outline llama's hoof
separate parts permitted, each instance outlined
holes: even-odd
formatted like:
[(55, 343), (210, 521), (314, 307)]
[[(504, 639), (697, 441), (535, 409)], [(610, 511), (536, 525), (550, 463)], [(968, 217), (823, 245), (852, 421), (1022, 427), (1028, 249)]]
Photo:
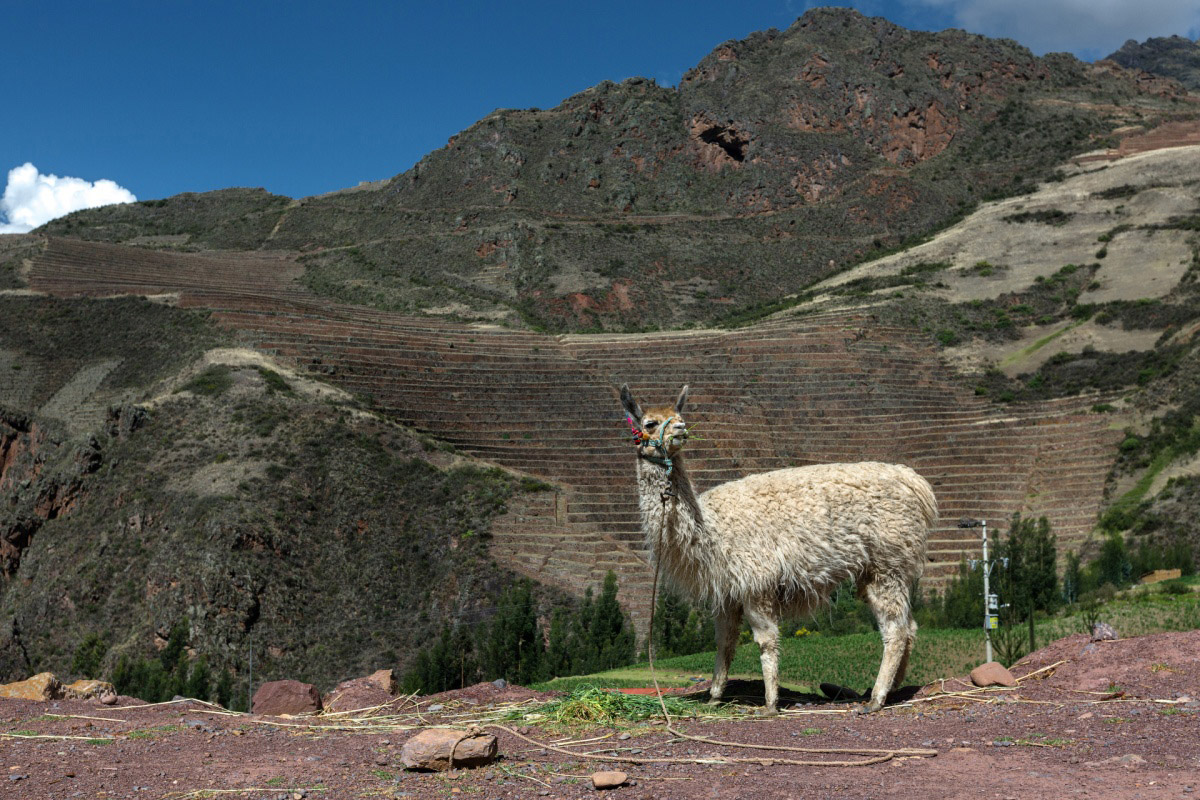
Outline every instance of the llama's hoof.
[(771, 717), (778, 716), (779, 713), (776, 707), (764, 707), (755, 711), (755, 716), (766, 717)]
[(721, 697), (717, 696), (718, 697), (712, 697), (707, 701), (707, 705), (713, 706), (717, 706), (725, 703)]

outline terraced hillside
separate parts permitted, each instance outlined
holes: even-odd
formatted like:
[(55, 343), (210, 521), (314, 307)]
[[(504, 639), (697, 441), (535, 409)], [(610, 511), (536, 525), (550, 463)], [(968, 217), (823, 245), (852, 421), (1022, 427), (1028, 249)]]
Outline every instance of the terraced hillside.
[(1083, 411), (1092, 400), (1065, 399), (1020, 409), (999, 409), (975, 394), (942, 365), (929, 338), (903, 326), (883, 324), (863, 311), (787, 316), (749, 328), (636, 335), (548, 335), (440, 321), (334, 303), (299, 289), (287, 259), (172, 254), (55, 237), (33, 264), (30, 288), (59, 297), (98, 296), (130, 292), (170, 296), (181, 307), (204, 308), (247, 344), (365, 398), (390, 417), (454, 445), (460, 451), (549, 482), (554, 490), (531, 494), (494, 526), (493, 553), (502, 564), (577, 593), (611, 568), (619, 571), (625, 603), (644, 623), (649, 580), (633, 494), (633, 464), (614, 387), (627, 380), (645, 397), (670, 397), (682, 383), (692, 384), (692, 416), (704, 438), (689, 447), (692, 471), (702, 489), (752, 472), (820, 461), (879, 459), (911, 464), (935, 484), (943, 518), (932, 540), (929, 575), (942, 576), (973, 546), (973, 537), (954, 526), (960, 515), (1002, 520), (1015, 511), (1049, 515), (1062, 541), (1078, 540), (1095, 522), (1116, 439), (1103, 417)]
[[(1040, 58), (1007, 39), (911, 31), (844, 9), (815, 9), (788, 28), (721, 44), (671, 89), (640, 78), (594, 86), (551, 109), (497, 110), (395, 178), (299, 201), (251, 189), (231, 189), (77, 212), (0, 247), (0, 293), (37, 323), (12, 350), (0, 349), (0, 399), (79, 433), (93, 429), (108, 405), (148, 399), (131, 375), (236, 343), (353, 393), (384, 416), (533, 480), (492, 529), (491, 551), (503, 565), (576, 593), (614, 569), (639, 626), (645, 623), (649, 576), (633, 495), (633, 462), (614, 387), (628, 381), (649, 402), (692, 385), (692, 415), (703, 438), (689, 445), (692, 472), (703, 489), (752, 472), (821, 461), (876, 459), (909, 463), (933, 482), (943, 508), (929, 555), (932, 586), (976, 546), (955, 524), (963, 515), (1002, 522), (1015, 512), (1048, 515), (1062, 544), (1077, 544), (1094, 529), (1100, 510), (1134, 486), (1196, 473), (1190, 417), (1200, 382), (1195, 334), (1200, 313), (1200, 152), (1199, 99), (1173, 80), (1103, 62), (1091, 66), (1059, 53)], [(114, 341), (85, 362), (54, 334), (59, 315), (104, 314), (103, 305), (69, 298), (113, 298), (149, 318), (168, 305), (201, 312), (168, 321), (193, 326), (188, 353), (171, 354), (136, 331), (102, 328)], [(1186, 502), (1160, 517), (1187, 518)]]
[(986, 198), (1023, 192), (1070, 156), (1110, 142), (1118, 129), (1195, 116), (1199, 99), (1172, 80), (1055, 54), (1040, 58), (1014, 42), (951, 31), (910, 31), (846, 8), (811, 9), (785, 31), (769, 30), (718, 46), (670, 88), (642, 78), (598, 84), (548, 109), (500, 109), (470, 126), (400, 175), (347, 190), (293, 201), (258, 190), (223, 190), (79, 212), (46, 225), (46, 234), (170, 249), (286, 250), (302, 253), (306, 286), (327, 298), (390, 310), (482, 320), (557, 332), (626, 331), (721, 322), (740, 310), (774, 302), (867, 257), (951, 221)]

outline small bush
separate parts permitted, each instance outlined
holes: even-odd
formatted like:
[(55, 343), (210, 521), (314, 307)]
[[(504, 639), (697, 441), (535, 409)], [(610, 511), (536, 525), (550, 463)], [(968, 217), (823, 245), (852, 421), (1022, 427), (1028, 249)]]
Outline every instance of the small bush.
[(220, 396), (234, 384), (230, 368), (226, 365), (217, 364), (210, 366), (194, 377), (176, 391), (189, 391), (195, 394), (212, 397)]
[(1004, 221), (1011, 223), (1018, 223), (1035, 222), (1055, 226), (1063, 226), (1074, 216), (1074, 212), (1067, 212), (1060, 209), (1044, 209), (1035, 211), (1021, 212), (1003, 217)]
[(270, 369), (259, 367), (258, 372), (262, 377), (268, 393), (273, 394), (277, 392), (290, 395), (294, 393), (289, 383), (278, 373)]

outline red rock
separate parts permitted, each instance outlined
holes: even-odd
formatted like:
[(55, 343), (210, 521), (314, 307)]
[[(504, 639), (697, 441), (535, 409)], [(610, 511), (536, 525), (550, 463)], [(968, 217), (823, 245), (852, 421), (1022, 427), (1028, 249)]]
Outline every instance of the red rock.
[(252, 700), (252, 713), (268, 715), (299, 714), (320, 711), (322, 707), (320, 696), (314, 685), (292, 680), (284, 680), (265, 683), (254, 693)]
[[(328, 712), (338, 712), (372, 708), (389, 703), (395, 699), (394, 695), (382, 688), (376, 680), (376, 675), (344, 681), (323, 697), (323, 709)], [(384, 670), (388, 674), (389, 678), (392, 670)]]
[(69, 699), (80, 699), (101, 698), (107, 695), (117, 696), (113, 684), (104, 681), (96, 680), (81, 679), (63, 687), (63, 695)]
[(595, 789), (607, 789), (619, 787), (627, 781), (628, 777), (626, 773), (619, 771), (600, 771), (590, 775)]
[(5, 697), (9, 698), (44, 701), (59, 699), (63, 697), (63, 689), (61, 684), (52, 673), (44, 672), (23, 681), (0, 685), (0, 698)]
[(993, 661), (981, 665), (972, 670), (970, 674), (970, 679), (975, 686), (982, 687), (997, 685), (1007, 687), (1015, 687), (1017, 683), (1013, 675), (1000, 663)]
[(408, 740), (402, 748), (401, 759), (407, 768), (440, 771), (455, 767), (475, 767), (487, 765), (496, 759), (498, 750), (496, 736), (489, 734), (472, 734), (467, 732), (441, 728), (430, 728), (422, 731)]
[(365, 679), (378, 687), (388, 694), (395, 694), (396, 690), (396, 681), (392, 669), (382, 669), (373, 673)]

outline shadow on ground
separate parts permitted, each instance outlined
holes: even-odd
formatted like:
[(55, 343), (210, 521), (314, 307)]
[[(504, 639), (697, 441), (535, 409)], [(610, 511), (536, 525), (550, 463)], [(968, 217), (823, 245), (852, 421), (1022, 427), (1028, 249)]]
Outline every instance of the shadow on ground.
[[(779, 707), (784, 708), (799, 704), (863, 703), (869, 699), (869, 693), (864, 694), (849, 688), (827, 683), (820, 684), (821, 694), (794, 691), (781, 686), (779, 690)], [(765, 692), (763, 680), (749, 680), (733, 679), (728, 682), (723, 698), (725, 701), (751, 706), (763, 706), (765, 702)], [(887, 705), (907, 702), (919, 692), (921, 686), (905, 686), (890, 692), (887, 699)], [(681, 695), (682, 698), (699, 702), (706, 702), (710, 699), (709, 690), (705, 689)]]

